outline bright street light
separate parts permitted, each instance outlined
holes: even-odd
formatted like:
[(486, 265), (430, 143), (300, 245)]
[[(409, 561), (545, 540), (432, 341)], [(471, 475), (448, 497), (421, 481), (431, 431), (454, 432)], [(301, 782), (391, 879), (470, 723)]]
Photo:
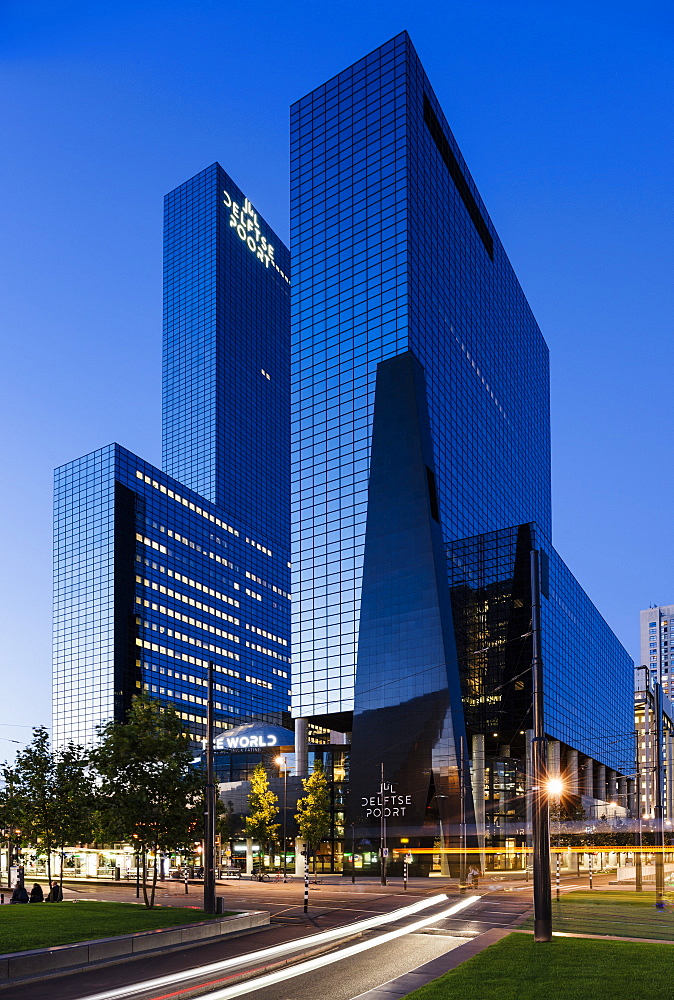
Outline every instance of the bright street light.
[(547, 782), (546, 786), (548, 794), (551, 796), (557, 797), (561, 795), (564, 789), (564, 783), (561, 778), (550, 778)]

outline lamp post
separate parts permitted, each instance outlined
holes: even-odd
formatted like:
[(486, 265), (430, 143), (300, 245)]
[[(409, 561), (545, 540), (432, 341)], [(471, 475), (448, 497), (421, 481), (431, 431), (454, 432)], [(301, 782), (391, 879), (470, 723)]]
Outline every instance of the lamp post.
[(664, 848), (663, 759), (662, 748), (663, 738), (662, 715), (662, 688), (658, 682), (655, 686), (655, 728), (656, 744), (654, 793), (655, 803), (654, 811), (655, 825), (655, 844), (656, 848), (655, 861), (655, 875), (656, 905), (660, 910), (663, 906), (664, 888)]
[(387, 858), (386, 835), (385, 798), (384, 768), (384, 764), (382, 761), (381, 766), (381, 790), (380, 799), (381, 805), (380, 828), (380, 880), (382, 885), (387, 885), (386, 864)]
[(286, 871), (287, 867), (287, 837), (286, 833), (287, 813), (287, 760), (284, 756), (280, 755), (274, 759), (280, 770), (283, 765), (283, 775), (284, 779), (283, 790), (283, 877), (284, 883), (287, 879)]
[(214, 774), (214, 748), (213, 744), (214, 728), (213, 673), (213, 662), (209, 660), (207, 679), (207, 721), (206, 752), (205, 825), (203, 864), (204, 870), (204, 913), (216, 913), (215, 849), (216, 796)]
[(561, 797), (563, 792), (564, 786), (562, 779), (558, 777), (549, 779), (547, 783), (547, 791), (549, 797), (554, 797), (556, 801), (557, 811), (557, 834), (556, 867), (556, 898), (560, 899), (560, 842), (559, 844), (561, 817), (560, 819), (561, 801)]
[(635, 860), (635, 891), (639, 892), (643, 891), (642, 845), (643, 847), (642, 828), (641, 780), (641, 770), (636, 771), (636, 793), (638, 816), (638, 828), (637, 826), (638, 847)]
[(545, 786), (547, 763), (547, 742), (544, 730), (543, 711), (542, 664), (540, 630), (540, 552), (532, 548), (530, 555), (531, 585), (532, 678), (533, 710), (532, 768), (533, 772), (532, 807), (533, 877), (534, 917), (534, 942), (550, 942), (552, 937), (552, 907), (550, 877), (549, 807)]

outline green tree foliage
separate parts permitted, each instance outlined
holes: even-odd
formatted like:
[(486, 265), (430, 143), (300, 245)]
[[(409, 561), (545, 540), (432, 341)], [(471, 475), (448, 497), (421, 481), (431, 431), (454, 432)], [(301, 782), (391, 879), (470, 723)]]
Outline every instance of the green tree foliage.
[[(2, 787), (0, 787), (0, 835), (8, 845), (8, 868), (11, 867), (13, 855), (20, 847), (22, 842), (23, 806), (23, 800), (19, 791), (19, 780), (17, 770), (6, 763), (0, 769), (0, 777), (2, 781)], [(9, 880), (9, 869), (7, 874)]]
[[(24, 750), (17, 754), (15, 766), (16, 788), (20, 813), (22, 839), (46, 855), (47, 876), (51, 885), (52, 878), (51, 861), (53, 851), (59, 851), (62, 860), (66, 844), (90, 840), (91, 835), (92, 791), (88, 757), (84, 749), (71, 743), (53, 752), (46, 727), (38, 727), (33, 730), (33, 739)], [(64, 866), (60, 864), (60, 879), (62, 883)]]
[(93, 825), (94, 805), (93, 782), (90, 769), (89, 754), (81, 747), (70, 743), (54, 753), (54, 768), (53, 772), (55, 795), (58, 804), (54, 825), (54, 840), (59, 849), (60, 858), (59, 882), (62, 891), (64, 870), (63, 865), (65, 846), (88, 842), (93, 839)]
[(330, 796), (326, 775), (321, 761), (316, 759), (312, 774), (302, 782), (306, 795), (297, 801), (298, 812), (295, 817), (301, 837), (308, 842), (313, 852), (314, 877), (316, 875), (317, 851), (323, 839), (328, 835), (330, 828)]
[[(182, 724), (175, 710), (145, 696), (137, 696), (133, 700), (126, 723), (110, 722), (99, 729), (100, 743), (92, 753), (92, 760), (96, 769), (98, 785), (96, 797), (102, 835), (112, 841), (126, 841), (136, 844), (141, 861), (143, 894), (146, 907), (153, 908), (155, 899), (159, 853), (188, 847), (202, 835), (204, 775), (194, 764), (188, 736), (183, 733)], [(148, 852), (155, 856), (149, 885)]]
[(251, 780), (251, 789), (248, 797), (249, 813), (245, 821), (245, 833), (246, 837), (258, 840), (262, 849), (260, 866), (264, 867), (264, 854), (269, 845), (277, 840), (278, 836), (279, 825), (276, 821), (279, 812), (277, 795), (270, 789), (267, 774), (263, 764), (259, 763), (255, 768)]

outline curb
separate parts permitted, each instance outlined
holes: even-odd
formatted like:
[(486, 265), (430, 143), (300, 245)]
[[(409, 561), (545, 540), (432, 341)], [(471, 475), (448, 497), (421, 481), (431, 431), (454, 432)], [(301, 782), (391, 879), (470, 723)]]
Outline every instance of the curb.
[(269, 926), (270, 914), (266, 911), (246, 911), (241, 913), (219, 919), (176, 926), (162, 930), (147, 931), (49, 948), (0, 955), (0, 989), (38, 980), (116, 964), (157, 954), (169, 950), (182, 950), (210, 943), (221, 937), (237, 936)]
[[(598, 941), (613, 941), (630, 942), (644, 944), (644, 943), (674, 945), (674, 940), (670, 939), (644, 938), (582, 933), (553, 931), (551, 936), (561, 938), (576, 938), (593, 940)], [(528, 930), (524, 930), (517, 928), (513, 932), (528, 935), (532, 935), (534, 931)]]

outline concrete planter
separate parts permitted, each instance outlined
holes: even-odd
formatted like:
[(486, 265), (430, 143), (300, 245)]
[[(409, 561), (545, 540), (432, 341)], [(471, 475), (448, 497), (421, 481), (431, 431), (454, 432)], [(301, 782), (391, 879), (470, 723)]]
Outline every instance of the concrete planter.
[(195, 946), (220, 937), (245, 932), (252, 929), (269, 925), (270, 917), (267, 911), (245, 911), (231, 916), (159, 930), (154, 930), (43, 949), (0, 955), (0, 988), (24, 980), (42, 977), (92, 965), (113, 964), (168, 949), (181, 949)]

